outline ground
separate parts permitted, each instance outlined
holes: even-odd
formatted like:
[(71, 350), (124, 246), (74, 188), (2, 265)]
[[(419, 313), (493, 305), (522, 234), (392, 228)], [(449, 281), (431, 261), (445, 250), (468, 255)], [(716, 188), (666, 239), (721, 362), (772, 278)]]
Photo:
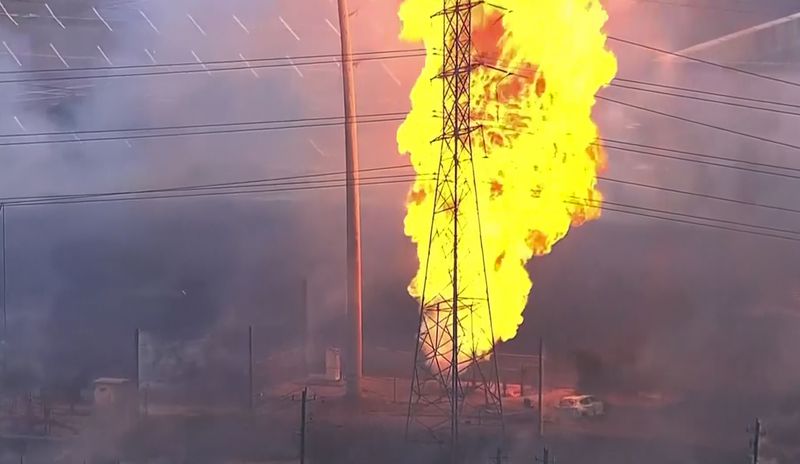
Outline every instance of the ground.
[[(707, 464), (733, 462), (747, 455), (746, 424), (730, 423), (729, 417), (702, 414), (706, 421), (698, 421), (684, 402), (641, 397), (612, 398), (607, 416), (595, 419), (557, 420), (548, 413), (544, 440), (537, 437), (537, 410), (523, 407), (521, 398), (505, 397), (507, 417), (504, 429), (494, 426), (463, 426), (461, 439), (464, 464), (488, 462), (499, 446), (511, 462), (530, 462), (546, 445), (561, 463), (632, 463), (663, 464), (700, 462)], [(26, 463), (79, 463), (94, 451), (100, 456), (122, 462), (216, 464), (230, 462), (292, 462), (298, 458), (302, 383), (285, 383), (261, 394), (254, 414), (240, 408), (183, 408), (150, 405), (147, 415), (125, 430), (117, 430), (86, 418), (74, 422), (81, 424), (80, 438), (28, 442)], [(342, 385), (318, 381), (309, 385), (307, 444), (308, 462), (348, 463), (376, 461), (385, 464), (446, 462), (447, 445), (423, 440), (405, 441), (408, 382), (391, 378), (367, 378), (364, 382), (365, 398), (357, 409), (344, 398)], [(21, 441), (6, 437), (4, 443), (11, 452), (0, 456), (0, 463), (18, 463)], [(555, 390), (548, 393), (547, 398), (557, 398), (563, 391)], [(506, 389), (513, 393), (515, 385)]]

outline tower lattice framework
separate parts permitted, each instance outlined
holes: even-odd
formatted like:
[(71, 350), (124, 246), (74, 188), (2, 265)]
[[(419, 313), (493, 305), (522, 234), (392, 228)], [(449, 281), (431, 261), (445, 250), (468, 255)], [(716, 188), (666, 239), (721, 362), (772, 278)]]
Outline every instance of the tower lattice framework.
[[(502, 400), (496, 356), (476, 353), (476, 348), (459, 342), (463, 334), (470, 334), (469, 339), (486, 338), (494, 353), (494, 335), (491, 323), (477, 332), (472, 322), (478, 311), (486, 311), (482, 319), (492, 321), (480, 219), (475, 168), (473, 164), (473, 134), (480, 129), (471, 119), (471, 74), (478, 65), (472, 60), (472, 11), (480, 2), (473, 0), (443, 0), (444, 8), (436, 15), (444, 22), (443, 33), (442, 68), (438, 77), (443, 82), (442, 133), (434, 142), (441, 145), (427, 260), (424, 264), (424, 279), (420, 301), (420, 314), (406, 429), (407, 437), (418, 426), (433, 433), (434, 439), (442, 441), (449, 440), (454, 451), (458, 445), (459, 428), (466, 424), (502, 424)], [(429, 277), (435, 272), (434, 266), (446, 266), (450, 280), (444, 284)], [(430, 260), (432, 250), (448, 259), (434, 263)], [(474, 269), (475, 253), (480, 253), (480, 269)], [(474, 265), (465, 273), (464, 261)]]

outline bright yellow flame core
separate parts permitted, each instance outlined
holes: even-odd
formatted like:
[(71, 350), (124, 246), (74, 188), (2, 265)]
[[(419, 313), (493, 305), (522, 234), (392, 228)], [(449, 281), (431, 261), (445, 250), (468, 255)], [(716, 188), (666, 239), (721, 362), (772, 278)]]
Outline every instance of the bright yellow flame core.
[[(599, 130), (590, 117), (597, 91), (608, 84), (617, 72), (616, 58), (606, 47), (606, 35), (601, 31), (608, 17), (599, 0), (494, 0), (504, 11), (483, 3), (473, 11), (474, 60), (509, 71), (512, 75), (484, 66), (474, 72), (471, 83), (473, 124), (483, 128), (473, 133), (473, 157), (495, 341), (508, 341), (516, 335), (532, 284), (525, 265), (534, 255), (547, 255), (558, 241), (565, 237), (570, 227), (599, 217), (601, 194), (597, 189), (597, 176), (604, 164), (604, 154), (596, 144)], [(442, 133), (442, 79), (436, 79), (442, 64), (442, 17), (433, 15), (442, 8), (442, 0), (404, 0), (398, 13), (403, 23), (401, 39), (414, 42), (422, 41), (428, 51), (425, 65), (411, 93), (412, 110), (397, 132), (399, 152), (408, 154), (418, 177), (408, 197), (405, 233), (416, 243), (420, 267), (408, 290), (417, 300), (421, 299), (436, 184), (429, 174), (437, 172), (441, 147), (432, 141)], [(475, 199), (461, 203), (463, 221), (471, 221), (461, 233), (465, 253), (459, 268), (462, 281), (484, 292), (477, 225), (474, 219)], [(491, 351), (488, 311), (472, 308), (474, 317), (460, 335), (459, 352), (482, 355)], [(431, 249), (427, 291), (447, 288), (452, 267), (446, 246)], [(447, 227), (447, 221), (437, 221), (433, 227)], [(440, 346), (449, 348), (450, 340), (440, 340)], [(471, 169), (462, 173), (471, 177)]]

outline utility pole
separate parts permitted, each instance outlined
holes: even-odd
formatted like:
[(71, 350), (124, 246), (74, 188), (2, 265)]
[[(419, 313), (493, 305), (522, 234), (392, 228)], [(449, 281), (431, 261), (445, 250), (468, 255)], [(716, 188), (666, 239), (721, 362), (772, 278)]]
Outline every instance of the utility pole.
[(2, 350), (2, 381), (4, 386), (6, 381), (8, 349), (9, 349), (7, 335), (8, 337), (7, 316), (7, 289), (6, 285), (7, 281), (6, 274), (6, 229), (5, 225), (6, 211), (6, 204), (0, 204), (0, 212), (2, 216), (2, 331), (2, 346), (0, 346)]
[(760, 439), (762, 435), (762, 425), (759, 419), (756, 419), (754, 429), (753, 431), (754, 435), (751, 445), (752, 445), (752, 464), (759, 464), (760, 444)]
[[(137, 419), (142, 413), (142, 401), (140, 385), (140, 329), (135, 327), (134, 334), (134, 365), (133, 380), (136, 392), (135, 399), (136, 413)], [(147, 415), (147, 395), (145, 392), (145, 407), (144, 405), (145, 415)]]
[(140, 389), (140, 329), (136, 328), (134, 332), (134, 359), (135, 363), (134, 370), (134, 380), (136, 388), (137, 394), (137, 399)]
[(28, 445), (26, 441), (22, 441), (20, 445), (19, 452), (19, 464), (25, 464), (27, 451), (28, 449)]
[(544, 447), (543, 452), (542, 458), (538, 458), (538, 457), (535, 459), (537, 463), (544, 464), (555, 464), (555, 460), (554, 459), (551, 461), (549, 450), (547, 447)]
[(307, 394), (307, 387), (304, 387), (302, 393), (301, 416), (300, 439), (300, 464), (305, 464), (306, 442), (307, 414), (307, 403), (308, 399)]
[(341, 46), (341, 64), (343, 79), (345, 127), (345, 145), (347, 240), (347, 308), (348, 330), (346, 348), (345, 375), (348, 398), (356, 402), (360, 399), (363, 367), (362, 308), (361, 221), (359, 182), (359, 168), (357, 130), (357, 119), (353, 60), (349, 24), (349, 12), (347, 0), (338, 0), (338, 10)]
[(501, 464), (508, 458), (502, 454), (502, 448), (498, 447), (496, 450), (496, 454), (495, 455), (491, 461), (494, 464)]
[(309, 377), (312, 373), (313, 366), (312, 355), (311, 323), (308, 304), (308, 281), (304, 278), (301, 283), (300, 305), (303, 318), (302, 322), (303, 340), (303, 352), (306, 376)]
[(539, 438), (544, 438), (544, 396), (543, 392), (544, 386), (544, 348), (543, 337), (540, 337), (539, 343), (538, 362), (538, 434)]
[[(308, 387), (304, 387), (301, 393), (300, 400), (301, 404), (300, 411), (300, 428), (299, 433), (300, 437), (299, 450), (299, 464), (305, 464), (308, 420), (308, 403), (316, 398), (316, 395), (309, 399), (308, 391)], [(296, 401), (298, 400), (293, 393), (292, 396), (292, 401)]]
[(253, 327), (251, 324), (248, 328), (248, 404), (249, 410), (252, 414), (254, 411), (254, 374), (253, 351), (254, 342), (253, 341)]
[(143, 413), (146, 418), (149, 414), (149, 391), (148, 387), (145, 387), (144, 391), (143, 406)]

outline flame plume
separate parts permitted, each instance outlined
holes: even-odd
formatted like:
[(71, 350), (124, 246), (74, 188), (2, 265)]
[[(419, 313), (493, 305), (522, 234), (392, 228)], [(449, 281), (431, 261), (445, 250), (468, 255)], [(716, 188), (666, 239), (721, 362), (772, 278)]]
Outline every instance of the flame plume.
[[(473, 123), (482, 127), (473, 138), (473, 155), (482, 231), (475, 224), (466, 228), (464, 243), (479, 243), (477, 235), (482, 233), (495, 341), (508, 341), (516, 335), (533, 283), (524, 265), (534, 256), (547, 255), (572, 227), (600, 217), (601, 194), (597, 189), (597, 175), (604, 168), (605, 154), (597, 145), (598, 129), (591, 117), (596, 93), (614, 78), (617, 68), (616, 58), (607, 48), (603, 27), (608, 18), (599, 0), (495, 0), (495, 5), (483, 3), (474, 8), (472, 29), (474, 61), (484, 64), (473, 72), (471, 90)], [(412, 109), (397, 134), (399, 152), (408, 154), (418, 177), (408, 196), (405, 232), (416, 244), (420, 267), (408, 290), (419, 301), (425, 276), (436, 181), (429, 174), (437, 171), (441, 147), (431, 141), (441, 134), (442, 80), (434, 78), (441, 70), (442, 25), (435, 13), (442, 8), (442, 0), (404, 0), (398, 13), (403, 24), (401, 40), (424, 43), (428, 57), (410, 96)], [(478, 318), (465, 326), (472, 328), (460, 334), (458, 350), (483, 355), (492, 351), (492, 341), (477, 335), (488, 333), (489, 320)], [(434, 288), (445, 288), (450, 278), (448, 258), (438, 246), (431, 249), (427, 278)], [(480, 254), (473, 251), (474, 258), (459, 264), (459, 272), (466, 279), (484, 272)], [(474, 217), (475, 210), (465, 213), (465, 217)]]

